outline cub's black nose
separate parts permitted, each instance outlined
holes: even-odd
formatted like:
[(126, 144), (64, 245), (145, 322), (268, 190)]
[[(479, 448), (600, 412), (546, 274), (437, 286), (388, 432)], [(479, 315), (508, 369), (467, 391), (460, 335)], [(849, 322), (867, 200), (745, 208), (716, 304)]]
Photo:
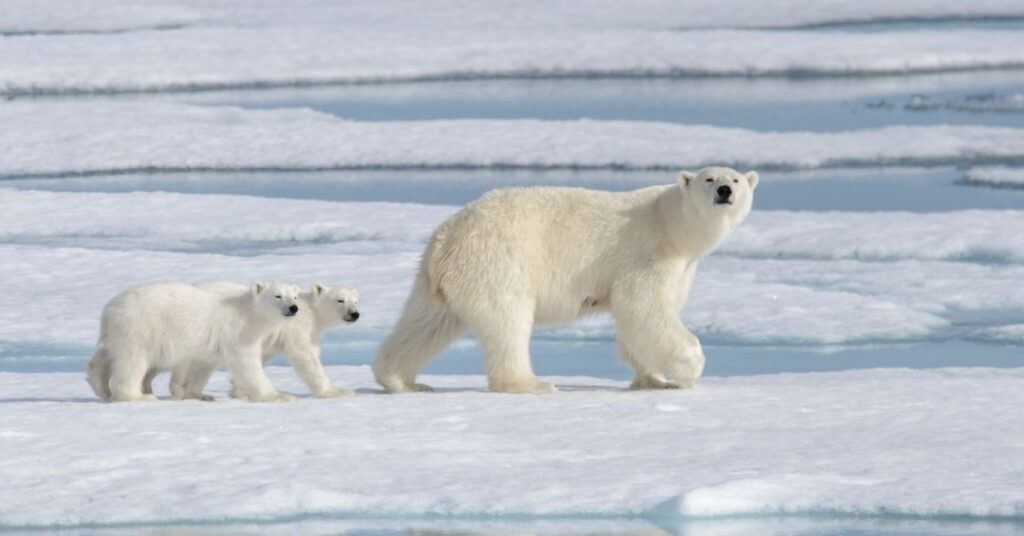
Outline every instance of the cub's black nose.
[(353, 321), (357, 320), (360, 316), (360, 313), (358, 312), (354, 312), (350, 314), (350, 316)]
[(717, 192), (718, 196), (722, 198), (729, 198), (732, 192), (731, 187), (725, 185), (718, 187)]
[(292, 313), (297, 313), (298, 309), (298, 306), (296, 305), (291, 305), (288, 310)]

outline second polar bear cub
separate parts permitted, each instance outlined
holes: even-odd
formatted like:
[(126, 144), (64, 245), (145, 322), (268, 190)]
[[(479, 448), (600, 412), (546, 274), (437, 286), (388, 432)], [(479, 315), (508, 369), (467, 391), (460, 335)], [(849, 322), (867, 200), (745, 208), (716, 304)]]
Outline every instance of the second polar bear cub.
[(245, 292), (228, 297), (183, 283), (160, 283), (144, 285), (127, 290), (111, 300), (103, 310), (97, 351), (87, 366), (88, 382), (102, 399), (115, 401), (152, 400), (154, 395), (143, 391), (146, 376), (152, 371), (171, 370), (174, 375), (170, 388), (173, 399), (213, 400), (203, 390), (213, 372), (224, 363), (228, 364), (233, 382), (243, 388), (248, 399), (255, 401), (273, 401), (281, 399), (263, 372), (261, 365), (260, 342), (275, 326), (296, 314), (298, 290), (294, 286), (277, 283), (254, 282)]
[(397, 326), (382, 345), (372, 366), (377, 380), (389, 393), (430, 389), (414, 382), (419, 371), (429, 360), (468, 330), (473, 330), (484, 352), (489, 385), (493, 391), (517, 393), (552, 392), (554, 387), (537, 379), (530, 364), (529, 343), (534, 325), (565, 323), (595, 312), (609, 311), (616, 323), (621, 359), (635, 370), (634, 388), (693, 387), (701, 375), (706, 361), (699, 341), (682, 323), (678, 315), (690, 292), (698, 262), (715, 248), (749, 213), (758, 179), (757, 172), (743, 174), (725, 167), (707, 167), (696, 173), (682, 172), (674, 184), (621, 193), (548, 187), (496, 190), (473, 202), (440, 225), (427, 245), (414, 286)]
[[(297, 299), (298, 311), (294, 318), (277, 326), (263, 338), (261, 345), (262, 363), (263, 367), (274, 357), (283, 354), (316, 398), (335, 398), (355, 395), (354, 391), (333, 386), (322, 366), (320, 351), (320, 340), (323, 333), (343, 323), (354, 323), (360, 318), (358, 293), (354, 290), (338, 286), (331, 286), (315, 283), (310, 292), (299, 294)], [(227, 282), (209, 282), (201, 284), (200, 288), (229, 296), (245, 293), (246, 289), (243, 285)], [(232, 396), (241, 397), (236, 386), (232, 391)]]

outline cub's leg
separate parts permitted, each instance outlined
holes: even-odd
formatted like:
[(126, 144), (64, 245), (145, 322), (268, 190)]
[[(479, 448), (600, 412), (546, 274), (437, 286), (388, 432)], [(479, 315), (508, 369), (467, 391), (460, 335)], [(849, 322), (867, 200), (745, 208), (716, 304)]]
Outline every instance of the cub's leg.
[(286, 350), (286, 356), (295, 371), (309, 388), (314, 396), (318, 398), (334, 398), (354, 396), (356, 392), (346, 389), (338, 388), (333, 386), (322, 365), (319, 347), (304, 351), (293, 349)]
[(111, 369), (110, 388), (112, 401), (147, 401), (156, 399), (155, 395), (143, 393), (142, 388), (144, 378), (149, 368), (148, 361), (143, 353), (136, 353), (116, 354), (111, 353)]
[(263, 368), (262, 354), (258, 345), (256, 347), (241, 349), (230, 354), (227, 360), (233, 385), (232, 394), (240, 398), (255, 402), (286, 402), (295, 400), (294, 396), (278, 392), (267, 377)]

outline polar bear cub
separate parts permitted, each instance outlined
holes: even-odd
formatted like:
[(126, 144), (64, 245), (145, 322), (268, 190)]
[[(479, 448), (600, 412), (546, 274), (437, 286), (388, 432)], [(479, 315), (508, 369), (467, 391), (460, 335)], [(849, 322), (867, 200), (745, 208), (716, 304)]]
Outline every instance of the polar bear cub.
[(620, 193), (553, 187), (521, 188), (492, 191), (443, 222), (434, 233), (422, 257), (420, 269), (398, 324), (381, 346), (372, 367), (377, 381), (389, 392), (430, 390), (414, 380), (428, 361), (468, 330), (473, 331), (483, 350), (490, 390), (513, 393), (541, 393), (554, 391), (552, 384), (540, 382), (530, 366), (529, 343), (534, 325), (566, 323), (596, 312), (610, 312), (616, 324), (621, 359), (635, 370), (634, 388), (673, 388), (694, 386), (703, 372), (705, 357), (698, 339), (681, 323), (678, 313), (689, 295), (698, 263), (743, 221), (750, 210), (759, 175), (711, 166), (696, 173), (683, 171), (673, 184)]
[[(262, 340), (262, 366), (278, 355), (284, 354), (296, 372), (317, 398), (335, 398), (355, 395), (354, 391), (333, 386), (322, 366), (320, 351), (320, 340), (323, 333), (343, 323), (348, 324), (356, 322), (360, 318), (358, 293), (354, 290), (338, 286), (331, 286), (315, 283), (310, 292), (299, 294), (297, 302), (300, 309), (294, 318), (277, 326)], [(245, 293), (245, 286), (228, 282), (211, 282), (200, 284), (200, 288), (227, 295)], [(238, 396), (234, 388), (231, 395)]]
[(144, 285), (127, 290), (111, 300), (103, 310), (97, 351), (87, 366), (87, 380), (100, 398), (112, 401), (153, 400), (155, 396), (143, 392), (144, 379), (149, 371), (170, 370), (175, 374), (170, 387), (173, 399), (213, 400), (202, 392), (212, 373), (227, 362), (235, 385), (241, 386), (248, 399), (258, 401), (274, 401), (282, 399), (265, 376), (261, 365), (260, 342), (275, 326), (298, 313), (298, 291), (294, 286), (277, 283), (254, 282), (246, 292), (232, 296), (225, 296), (183, 283), (160, 283)]

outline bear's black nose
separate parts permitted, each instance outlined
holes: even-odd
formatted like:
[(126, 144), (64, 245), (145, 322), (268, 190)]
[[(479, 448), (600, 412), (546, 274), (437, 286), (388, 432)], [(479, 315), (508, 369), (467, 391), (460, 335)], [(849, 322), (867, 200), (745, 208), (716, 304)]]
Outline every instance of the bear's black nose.
[(298, 306), (296, 305), (291, 305), (288, 310), (292, 313), (297, 313), (298, 309)]
[(351, 320), (353, 321), (357, 320), (360, 316), (360, 313), (358, 312), (354, 312), (350, 314), (350, 315)]
[(730, 197), (732, 192), (731, 187), (725, 185), (718, 187), (717, 192), (718, 196), (722, 198), (726, 198), (726, 199)]

